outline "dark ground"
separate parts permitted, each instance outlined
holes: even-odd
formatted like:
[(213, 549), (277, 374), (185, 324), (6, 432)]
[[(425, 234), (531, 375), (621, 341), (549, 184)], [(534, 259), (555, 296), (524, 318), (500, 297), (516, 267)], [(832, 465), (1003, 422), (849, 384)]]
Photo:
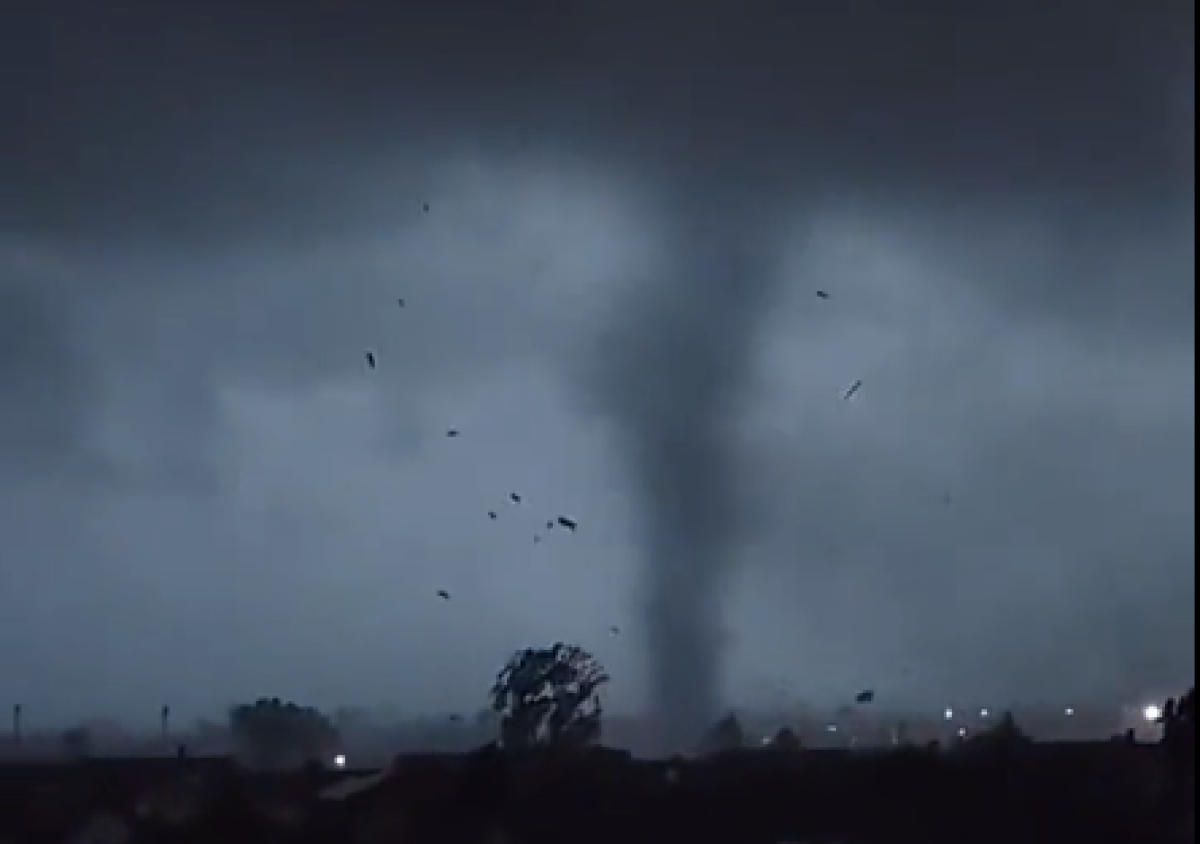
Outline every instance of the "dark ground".
[(309, 770), (284, 774), (251, 774), (222, 759), (136, 759), (0, 766), (0, 842), (61, 842), (99, 813), (121, 819), (134, 841), (377, 842), (526, 842), (530, 844), (624, 844), (676, 842), (694, 844), (772, 844), (808, 842), (883, 844), (1025, 844), (1079, 842), (1138, 844), (1192, 840), (1194, 750), (1186, 760), (1161, 745), (1097, 744), (1034, 744), (974, 751), (905, 750), (867, 756), (835, 751), (743, 751), (708, 760), (672, 763), (634, 761), (620, 751), (597, 750), (574, 756), (542, 754), (512, 758), (490, 748), (466, 756), (401, 756), (381, 782), (342, 799), (321, 798), (333, 784), (363, 777), (367, 772)]

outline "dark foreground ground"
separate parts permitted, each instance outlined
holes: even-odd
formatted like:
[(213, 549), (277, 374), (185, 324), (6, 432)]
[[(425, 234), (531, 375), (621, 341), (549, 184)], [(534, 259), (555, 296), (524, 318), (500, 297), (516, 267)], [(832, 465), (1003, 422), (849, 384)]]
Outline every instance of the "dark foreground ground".
[(1185, 761), (1161, 747), (1115, 744), (1031, 745), (974, 752), (897, 751), (875, 756), (852, 756), (838, 751), (744, 752), (707, 760), (675, 763), (634, 761), (621, 752), (600, 750), (580, 755), (507, 756), (490, 748), (469, 755), (404, 757), (383, 773), (309, 771), (255, 775), (220, 759), (138, 759), (93, 761), (64, 765), (11, 765), (0, 767), (0, 843), (77, 842), (348, 842), (564, 844), (761, 844), (824, 842), (828, 844), (1015, 844), (1105, 842), (1136, 844), (1195, 840), (1193, 821), (1194, 750)]

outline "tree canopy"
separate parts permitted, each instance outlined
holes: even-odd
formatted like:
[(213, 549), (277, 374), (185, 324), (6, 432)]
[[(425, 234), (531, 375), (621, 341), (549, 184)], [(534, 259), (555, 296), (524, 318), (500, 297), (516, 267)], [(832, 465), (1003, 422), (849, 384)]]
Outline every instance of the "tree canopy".
[(556, 746), (586, 746), (596, 743), (600, 738), (602, 708), (599, 689), (610, 679), (597, 659), (579, 646), (557, 643), (547, 648), (529, 648), (515, 652), (498, 674), (490, 693), (492, 709), (501, 716), (500, 744), (509, 749), (552, 744)]
[(328, 717), (313, 707), (302, 706), (275, 698), (263, 698), (252, 703), (237, 705), (230, 710), (229, 724), (231, 733), (240, 755), (253, 764), (266, 767), (295, 766), (311, 761), (326, 761), (337, 742), (337, 731)]

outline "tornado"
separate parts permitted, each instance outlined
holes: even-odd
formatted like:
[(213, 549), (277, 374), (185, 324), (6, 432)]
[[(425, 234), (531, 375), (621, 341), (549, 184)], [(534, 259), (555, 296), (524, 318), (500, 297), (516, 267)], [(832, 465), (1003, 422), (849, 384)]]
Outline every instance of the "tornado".
[(643, 594), (651, 703), (664, 752), (689, 750), (720, 711), (723, 652), (722, 604), (736, 564), (736, 545), (740, 530), (736, 429), (756, 356), (760, 326), (776, 288), (776, 262), (764, 230), (748, 224), (741, 215), (690, 204), (672, 215), (668, 263), (661, 275), (635, 288), (606, 334), (611, 338), (603, 365), (602, 403), (612, 421), (639, 500)]

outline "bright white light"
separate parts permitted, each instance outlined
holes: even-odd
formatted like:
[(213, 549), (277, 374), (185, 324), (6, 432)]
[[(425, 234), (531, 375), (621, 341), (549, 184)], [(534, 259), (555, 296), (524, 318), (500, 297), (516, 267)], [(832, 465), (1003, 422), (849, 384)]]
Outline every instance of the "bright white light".
[(1143, 711), (1143, 716), (1147, 722), (1157, 722), (1162, 716), (1161, 708), (1156, 705), (1152, 704), (1146, 706)]
[(340, 768), (344, 768), (346, 764), (346, 756), (339, 754), (333, 758), (333, 762), (334, 766)]
[(966, 727), (960, 727), (958, 730), (958, 737), (966, 737), (968, 731)]
[(1065, 715), (1068, 716), (1072, 716), (1075, 714), (1075, 710), (1071, 707), (1067, 707), (1065, 710)]
[(990, 714), (988, 708), (980, 709), (980, 716), (983, 718), (988, 718)]
[(832, 724), (827, 726), (827, 731), (832, 733), (838, 731), (838, 729), (837, 725)]
[(947, 720), (952, 720), (954, 717), (954, 711), (951, 707), (944, 710), (944, 718)]

